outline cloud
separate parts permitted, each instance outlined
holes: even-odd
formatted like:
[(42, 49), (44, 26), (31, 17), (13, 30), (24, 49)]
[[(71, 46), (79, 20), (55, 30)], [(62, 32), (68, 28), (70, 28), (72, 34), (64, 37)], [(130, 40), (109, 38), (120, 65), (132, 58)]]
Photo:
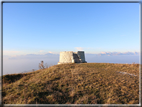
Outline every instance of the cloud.
[(52, 53), (54, 52), (48, 51), (48, 53)]
[(76, 51), (83, 51), (83, 48), (81, 47), (75, 47)]
[(4, 56), (10, 60), (23, 59), (29, 59), (27, 60), (36, 59), (46, 59), (50, 60), (55, 59), (59, 57), (59, 54), (47, 53), (45, 54), (29, 54), (23, 55), (9, 56)]
[(44, 50), (40, 50), (40, 52), (44, 52)]
[(8, 50), (3, 50), (3, 55), (11, 55), (11, 56), (20, 54), (24, 53), (22, 51), (18, 51)]
[(51, 51), (47, 51), (49, 52), (42, 50), (40, 50), (39, 53), (33, 53), (36, 54), (44, 55), (49, 53), (52, 54), (57, 54)]
[(4, 50), (3, 53), (6, 54), (16, 54), (22, 52), (20, 51), (10, 51)]
[(101, 52), (101, 54), (106, 54), (106, 52)]

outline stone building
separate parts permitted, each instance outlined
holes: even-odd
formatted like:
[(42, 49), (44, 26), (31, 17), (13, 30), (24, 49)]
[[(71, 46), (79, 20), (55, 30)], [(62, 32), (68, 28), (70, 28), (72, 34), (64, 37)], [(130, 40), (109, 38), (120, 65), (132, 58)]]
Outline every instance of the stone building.
[(74, 51), (63, 51), (65, 52), (60, 52), (60, 56), (58, 64), (69, 63), (86, 63), (85, 58), (84, 51), (72, 52)]

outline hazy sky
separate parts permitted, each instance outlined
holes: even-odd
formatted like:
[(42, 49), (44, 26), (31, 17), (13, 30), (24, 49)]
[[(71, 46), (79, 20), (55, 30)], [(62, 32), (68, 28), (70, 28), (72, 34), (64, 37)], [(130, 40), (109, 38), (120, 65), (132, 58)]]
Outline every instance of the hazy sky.
[[(134, 62), (139, 63), (139, 56), (136, 52), (140, 52), (140, 27), (139, 3), (3, 3), (3, 48), (4, 62), (3, 60), (4, 68), (4, 74), (20, 72), (33, 69), (38, 69), (38, 65), (42, 59), (47, 65), (57, 64), (59, 59), (59, 52), (64, 51), (75, 51), (84, 50), (85, 52), (87, 62), (96, 62), (119, 63), (130, 63)], [(103, 54), (107, 56), (95, 56), (100, 54)], [(114, 53), (121, 53), (125, 55), (120, 54), (114, 55)]]
[(30, 54), (45, 53), (49, 52), (58, 53), (61, 51), (70, 51), (83, 50), (87, 53), (112, 52), (128, 52), (126, 51), (135, 52), (135, 51), (139, 52), (140, 47), (140, 43), (139, 14), (139, 3), (4, 3), (3, 6), (3, 49), (5, 55), (15, 55)]

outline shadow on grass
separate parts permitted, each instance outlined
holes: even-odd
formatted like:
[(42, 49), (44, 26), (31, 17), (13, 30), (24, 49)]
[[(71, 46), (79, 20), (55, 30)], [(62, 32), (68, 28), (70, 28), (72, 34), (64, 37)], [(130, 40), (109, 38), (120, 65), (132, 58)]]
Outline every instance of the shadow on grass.
[(12, 83), (18, 80), (27, 75), (29, 74), (7, 74), (9, 75), (5, 75), (1, 78), (3, 79), (3, 83)]

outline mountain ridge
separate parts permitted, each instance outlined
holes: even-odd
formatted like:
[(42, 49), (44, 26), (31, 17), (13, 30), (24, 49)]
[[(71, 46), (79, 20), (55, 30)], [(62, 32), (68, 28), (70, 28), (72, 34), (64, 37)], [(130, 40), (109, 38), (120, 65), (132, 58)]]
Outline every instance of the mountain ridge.
[(125, 75), (115, 71), (120, 71), (129, 73), (134, 74), (139, 76), (139, 64), (121, 64), (99, 63), (82, 63), (80, 64), (67, 64), (55, 65), (48, 68), (31, 72), (18, 74), (5, 75), (2, 77), (3, 81), (2, 99), (4, 104), (138, 104), (139, 102), (139, 80), (137, 76), (127, 75)]

